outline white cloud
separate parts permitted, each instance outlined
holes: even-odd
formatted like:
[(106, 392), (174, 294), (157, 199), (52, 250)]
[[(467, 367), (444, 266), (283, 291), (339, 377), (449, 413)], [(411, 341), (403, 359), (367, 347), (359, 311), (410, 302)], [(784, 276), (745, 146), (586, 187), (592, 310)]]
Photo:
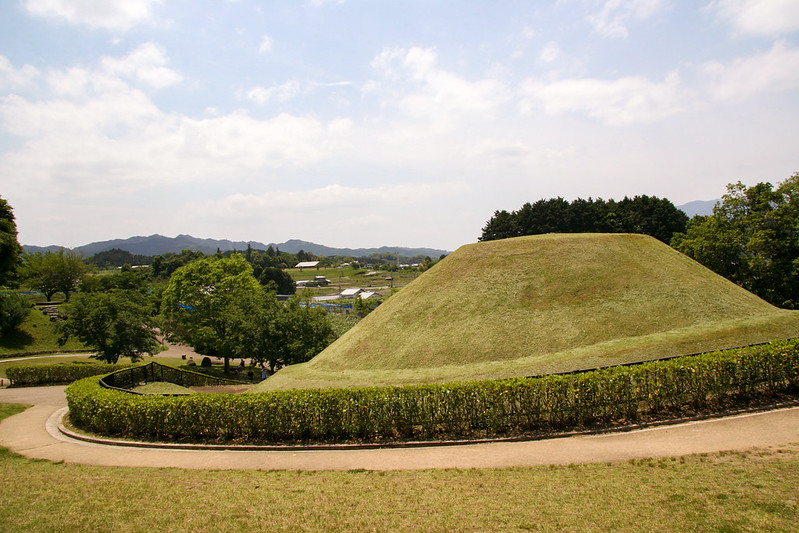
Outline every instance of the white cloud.
[(166, 66), (169, 61), (163, 48), (150, 42), (139, 46), (128, 55), (122, 58), (104, 57), (101, 61), (101, 67), (111, 75), (122, 75), (129, 78), (137, 79), (155, 88), (161, 88), (178, 83), (184, 79), (181, 75)]
[(712, 8), (716, 9), (721, 16), (730, 21), (737, 31), (745, 34), (762, 35), (777, 35), (799, 30), (799, 3), (795, 0), (718, 0), (710, 4)]
[(335, 5), (340, 5), (344, 4), (348, 0), (308, 0), (307, 5), (316, 8), (323, 7), (330, 4)]
[(685, 109), (687, 102), (687, 94), (681, 85), (678, 73), (673, 71), (661, 82), (654, 82), (642, 77), (625, 77), (614, 80), (587, 79), (567, 79), (547, 83), (533, 79), (526, 80), (522, 85), (522, 107), (524, 112), (529, 112), (538, 105), (542, 105), (548, 114), (581, 113), (610, 125), (620, 125), (644, 122), (652, 122), (668, 117)]
[(262, 39), (261, 43), (259, 47), (259, 54), (267, 54), (272, 50), (273, 46), (273, 41), (271, 37), (265, 34)]
[(263, 105), (271, 101), (286, 102), (298, 95), (301, 91), (299, 82), (295, 80), (291, 80), (283, 84), (273, 86), (268, 88), (260, 87), (256, 87), (246, 92), (246, 97), (250, 100), (260, 105)]
[(409, 49), (395, 48), (386, 48), (370, 63), (381, 75), (383, 79), (367, 82), (363, 89), (365, 93), (376, 92), (382, 89), (383, 106), (396, 106), (411, 118), (420, 119), (443, 128), (451, 127), (452, 123), (460, 117), (475, 115), (490, 118), (499, 106), (508, 100), (509, 91), (501, 81), (489, 77), (472, 81), (437, 67), (437, 56), (434, 50), (414, 47)]
[(62, 18), (73, 24), (82, 24), (92, 28), (124, 31), (139, 23), (146, 21), (152, 16), (152, 6), (162, 0), (103, 0), (99, 1), (87, 0), (25, 0), (25, 7), (31, 15), (43, 17)]
[(778, 41), (769, 51), (747, 57), (737, 59), (727, 65), (716, 62), (705, 63), (701, 69), (707, 81), (709, 94), (715, 99), (725, 101), (740, 101), (762, 92), (786, 91), (799, 89), (799, 48), (792, 46), (784, 41)]
[(546, 44), (539, 57), (542, 62), (547, 63), (551, 63), (555, 61), (560, 55), (561, 51), (557, 43), (551, 41)]
[(628, 26), (631, 21), (642, 20), (651, 17), (662, 8), (663, 0), (605, 0), (602, 4), (601, 9), (588, 17), (596, 32), (607, 37), (618, 37), (625, 38), (629, 35)]
[(297, 211), (307, 212), (322, 209), (355, 208), (367, 206), (372, 207), (406, 205), (412, 203), (450, 196), (454, 193), (463, 190), (463, 185), (458, 183), (405, 183), (397, 185), (385, 185), (377, 187), (353, 187), (334, 184), (311, 190), (279, 190), (260, 195), (239, 193), (231, 195), (221, 200), (208, 203), (205, 207), (209, 211), (223, 216), (240, 217), (247, 217), (260, 214), (266, 210)]
[(39, 71), (34, 67), (29, 65), (25, 65), (17, 70), (5, 56), (0, 55), (0, 90), (12, 90), (31, 87), (36, 84), (36, 79), (39, 78)]
[(109, 95), (81, 104), (58, 100), (47, 102), (30, 102), (18, 97), (8, 97), (0, 102), (0, 119), (8, 132), (26, 139), (22, 148), (0, 157), (0, 174), (25, 177), (24, 181), (15, 184), (21, 190), (43, 187), (64, 193), (102, 195), (185, 182), (202, 183), (271, 175), (273, 171), (313, 164), (324, 155), (337, 135), (341, 135), (340, 124), (328, 126), (315, 120), (283, 114), (264, 120), (257, 120), (241, 112), (200, 120), (178, 115), (160, 113), (140, 92), (127, 95)]
[[(48, 94), (36, 99), (13, 94), (0, 97), (0, 128), (23, 141), (20, 147), (0, 155), (0, 175), (13, 176), (3, 185), (20, 193), (44, 187), (54, 191), (98, 195), (131, 191), (160, 184), (184, 183), (189, 181), (210, 182), (235, 176), (239, 179), (312, 164), (329, 152), (348, 134), (351, 124), (345, 119), (324, 123), (314, 119), (282, 114), (263, 120), (256, 119), (243, 112), (214, 116), (201, 120), (161, 111), (144, 92), (129, 85), (121, 76), (145, 80), (150, 84), (161, 85), (175, 78), (161, 70), (162, 55), (154, 48), (146, 46), (121, 59), (104, 58), (97, 69), (70, 68), (39, 75)], [(21, 71), (0, 60), (0, 81), (14, 77)]]

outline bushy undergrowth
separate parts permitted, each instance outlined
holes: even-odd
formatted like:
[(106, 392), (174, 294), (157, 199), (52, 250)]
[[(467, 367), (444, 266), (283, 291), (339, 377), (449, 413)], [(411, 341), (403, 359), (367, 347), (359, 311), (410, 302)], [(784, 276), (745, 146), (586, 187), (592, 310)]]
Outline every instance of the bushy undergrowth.
[(96, 377), (78, 381), (66, 389), (71, 420), (77, 426), (96, 433), (158, 440), (255, 442), (376, 441), (528, 435), (633, 422), (656, 417), (668, 418), (703, 410), (719, 410), (741, 403), (763, 403), (785, 393), (794, 394), (799, 387), (799, 341), (780, 341), (766, 345), (574, 374), (489, 381), (395, 387), (275, 391), (248, 395), (200, 394), (184, 397), (137, 396), (101, 388)]
[(116, 370), (131, 366), (130, 364), (114, 365), (102, 363), (70, 362), (64, 363), (41, 365), (27, 365), (13, 366), (6, 369), (6, 374), (15, 386), (31, 386), (61, 384), (71, 383), (83, 378), (108, 374), (111, 369)]

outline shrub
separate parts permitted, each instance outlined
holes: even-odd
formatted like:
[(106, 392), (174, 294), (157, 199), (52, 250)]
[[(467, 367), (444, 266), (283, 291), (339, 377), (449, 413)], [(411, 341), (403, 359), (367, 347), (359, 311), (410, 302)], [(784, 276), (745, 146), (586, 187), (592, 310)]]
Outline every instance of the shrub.
[(0, 294), (0, 333), (8, 333), (19, 327), (31, 312), (31, 305), (26, 298), (21, 295), (13, 293), (7, 294)]
[(72, 383), (77, 380), (88, 377), (108, 374), (110, 369), (115, 370), (131, 366), (132, 365), (117, 365), (113, 366), (103, 363), (70, 362), (45, 365), (31, 365), (13, 366), (6, 369), (6, 374), (15, 386), (30, 386)]
[(366, 388), (274, 391), (250, 395), (204, 394), (173, 398), (132, 395), (101, 388), (96, 377), (79, 381), (67, 388), (67, 398), (73, 423), (88, 430), (104, 434), (163, 440), (257, 442), (365, 441), (516, 436), (566, 431), (593, 426), (610, 426), (655, 417), (675, 417), (701, 409), (720, 410), (740, 402), (763, 402), (785, 392), (795, 392), (799, 384), (799, 341), (778, 341), (767, 345), (581, 373), (477, 382)]

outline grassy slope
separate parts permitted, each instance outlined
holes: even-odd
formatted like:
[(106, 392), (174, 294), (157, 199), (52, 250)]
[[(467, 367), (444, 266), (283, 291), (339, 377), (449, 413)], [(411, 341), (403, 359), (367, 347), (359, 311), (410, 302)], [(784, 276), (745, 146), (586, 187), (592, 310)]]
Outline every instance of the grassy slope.
[(575, 235), (533, 236), (464, 246), (399, 292), (311, 362), (287, 368), (265, 382), (263, 388), (280, 388), (412, 383), (528, 375), (609, 365), (734, 346), (799, 335), (799, 313), (779, 310), (656, 240), (642, 235)]
[(32, 309), (30, 314), (16, 332), (0, 336), (0, 355), (24, 353), (31, 353), (49, 351), (79, 352), (87, 350), (85, 346), (75, 339), (71, 339), (63, 346), (59, 346), (57, 341), (59, 336), (53, 324), (39, 309)]

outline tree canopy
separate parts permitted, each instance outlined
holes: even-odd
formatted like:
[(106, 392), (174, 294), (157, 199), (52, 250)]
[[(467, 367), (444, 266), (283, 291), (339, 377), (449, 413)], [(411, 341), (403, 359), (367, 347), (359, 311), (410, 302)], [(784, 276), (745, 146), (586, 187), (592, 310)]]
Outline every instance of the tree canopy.
[(296, 283), (290, 274), (279, 268), (275, 267), (265, 267), (256, 276), (259, 282), (268, 290), (284, 295), (290, 295), (296, 293)]
[(17, 269), (21, 262), (20, 257), (22, 253), (22, 248), (18, 242), (17, 237), (17, 229), (12, 207), (2, 198), (0, 198), (0, 286), (5, 286), (15, 281)]
[(336, 334), (326, 312), (318, 308), (312, 308), (295, 297), (284, 305), (278, 302), (274, 293), (267, 290), (254, 277), (251, 265), (239, 254), (228, 257), (212, 257), (195, 261), (175, 271), (163, 294), (161, 308), (169, 331), (192, 346), (199, 353), (224, 358), (228, 371), (230, 359), (243, 358), (274, 367), (307, 361), (321, 351), (335, 339)]
[(551, 233), (635, 233), (646, 234), (668, 243), (674, 233), (684, 231), (688, 217), (668, 200), (644, 195), (631, 198), (625, 197), (622, 201), (596, 199), (578, 199), (570, 203), (562, 198), (538, 201), (534, 203), (526, 203), (517, 211), (496, 211), (483, 228), (480, 240), (485, 241), (528, 235)]
[(251, 337), (254, 326), (251, 322), (276, 300), (266, 298), (264, 290), (253, 275), (251, 265), (239, 254), (228, 257), (210, 257), (191, 262), (175, 271), (162, 295), (161, 309), (170, 332), (193, 347), (198, 353), (224, 358), (226, 371), (231, 358), (252, 356), (255, 339)]
[(71, 251), (62, 249), (57, 252), (40, 252), (24, 255), (24, 260), (21, 270), (21, 275), (29, 287), (42, 292), (49, 301), (58, 292), (64, 293), (66, 301), (69, 301), (71, 293), (76, 290), (83, 277), (88, 272), (88, 267), (79, 256)]
[(159, 350), (159, 344), (155, 336), (155, 327), (154, 310), (143, 295), (135, 291), (113, 289), (106, 292), (78, 293), (70, 304), (65, 305), (62, 311), (67, 318), (59, 324), (62, 345), (70, 337), (76, 337), (88, 346), (98, 350), (98, 358), (109, 363), (116, 363), (120, 356), (130, 357), (134, 361), (138, 360), (143, 353), (156, 354)]
[(684, 233), (676, 233), (671, 243), (673, 247), (774, 305), (789, 308), (799, 308), (799, 172), (775, 187), (767, 181), (748, 187), (740, 182), (728, 185), (727, 191), (710, 216), (697, 216), (690, 220)]

